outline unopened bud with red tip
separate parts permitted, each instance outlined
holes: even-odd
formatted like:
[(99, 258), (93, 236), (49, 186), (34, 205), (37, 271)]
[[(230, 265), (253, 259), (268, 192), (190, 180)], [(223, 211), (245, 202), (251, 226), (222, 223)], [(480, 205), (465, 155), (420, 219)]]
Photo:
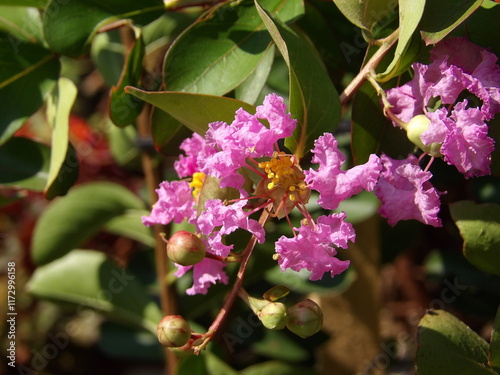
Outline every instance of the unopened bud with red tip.
[(321, 308), (313, 300), (308, 299), (294, 305), (288, 309), (287, 321), (286, 325), (288, 329), (302, 338), (306, 338), (318, 332), (322, 328), (323, 320), (323, 314)]
[(287, 312), (287, 308), (283, 303), (277, 302), (270, 302), (259, 311), (258, 316), (261, 321), (266, 328), (274, 330), (279, 330), (285, 328), (286, 324)]
[(417, 146), (423, 151), (431, 156), (437, 157), (441, 157), (443, 155), (440, 153), (441, 143), (434, 143), (427, 145), (424, 144), (421, 139), (421, 135), (427, 130), (431, 121), (427, 116), (422, 114), (414, 117), (408, 122), (404, 128), (406, 129), (408, 139)]
[(189, 324), (182, 316), (178, 315), (168, 315), (163, 317), (157, 327), (157, 335), (158, 339), (162, 346), (166, 347), (175, 348), (181, 347), (188, 343), (191, 336), (191, 329)]
[(168, 258), (175, 263), (184, 266), (188, 266), (196, 264), (203, 260), (206, 254), (206, 247), (202, 240), (194, 234), (186, 231), (177, 232), (168, 240), (166, 249)]

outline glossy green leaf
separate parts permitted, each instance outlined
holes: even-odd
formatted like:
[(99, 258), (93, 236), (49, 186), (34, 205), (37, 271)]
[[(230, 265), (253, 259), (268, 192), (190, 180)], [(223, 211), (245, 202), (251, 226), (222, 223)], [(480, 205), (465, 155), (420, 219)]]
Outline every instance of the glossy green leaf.
[(196, 94), (180, 92), (148, 92), (129, 86), (125, 91), (161, 109), (169, 114), (194, 132), (204, 134), (208, 128), (208, 123), (216, 121), (224, 121), (230, 123), (234, 120), (235, 110), (242, 108), (251, 113), (255, 113), (255, 108), (247, 103), (237, 100), (225, 97), (221, 97), (201, 94)]
[(109, 130), (106, 136), (108, 141), (110, 151), (114, 161), (119, 165), (127, 169), (140, 170), (142, 167), (139, 149), (137, 146), (138, 135), (137, 129), (133, 126), (122, 128), (117, 127), (111, 124)]
[(314, 375), (318, 373), (311, 368), (308, 368), (278, 361), (267, 361), (250, 366), (241, 371), (239, 375), (295, 375), (299, 374), (304, 375)]
[(3, 109), (0, 121), (0, 144), (6, 142), (43, 103), (48, 94), (54, 87), (59, 75), (60, 65), (55, 54), (38, 45), (29, 43), (21, 43), (11, 35), (0, 33), (0, 68), (0, 100)]
[(427, 0), (426, 4), (420, 25), (421, 34), (426, 44), (434, 44), (438, 42), (451, 32), (455, 28), (459, 25), (477, 9), (479, 8), (483, 0), (464, 0), (460, 1), (452, 0)]
[[(404, 55), (411, 45), (413, 36), (417, 28), (423, 13), (426, 0), (399, 0), (399, 35), (396, 49), (394, 53), (394, 57), (384, 73), (377, 75), (377, 80), (386, 81), (396, 75), (399, 68), (402, 64), (403, 55)], [(415, 55), (414, 50), (410, 50), (411, 55), (415, 58), (418, 53), (418, 48)], [(419, 43), (412, 43), (415, 45), (419, 46)]]
[(98, 31), (102, 27), (121, 20), (129, 19), (138, 24), (146, 24), (161, 16), (164, 10), (164, 4), (162, 0), (146, 0), (139, 2), (132, 0), (109, 0), (104, 2), (95, 0), (66, 0), (63, 6), (59, 0), (50, 0), (44, 13), (43, 21), (45, 34), (48, 43), (51, 48), (60, 53), (74, 58), (88, 53), (92, 39)]
[(397, 1), (375, 0), (356, 1), (348, 0), (333, 0), (334, 3), (349, 21), (358, 27), (367, 30), (371, 30), (374, 24), (380, 20), (387, 17), (397, 5)]
[(489, 365), (499, 373), (500, 373), (500, 307), (497, 312), (496, 317), (490, 342), (489, 355)]
[(136, 276), (126, 269), (121, 269), (112, 262), (102, 253), (92, 250), (74, 250), (70, 253), (51, 263), (36, 269), (28, 284), (28, 291), (35, 297), (61, 303), (69, 303), (77, 306), (77, 311), (81, 313), (83, 308), (87, 307), (103, 313), (112, 320), (132, 325), (156, 333), (156, 327), (162, 315), (158, 305), (148, 296), (147, 292)]
[(274, 45), (271, 45), (266, 51), (253, 73), (235, 89), (235, 98), (253, 105), (257, 102), (266, 83), (274, 61), (275, 53)]
[[(69, 152), (69, 118), (71, 110), (77, 95), (77, 89), (71, 80), (63, 77), (60, 78), (56, 87), (49, 97), (47, 105), (47, 118), (49, 123), (52, 127), (51, 155), (49, 173), (46, 186), (44, 190), (47, 199), (53, 199), (59, 192), (59, 186), (61, 183), (61, 179), (72, 175), (70, 170), (65, 170), (63, 175), (61, 173)], [(78, 160), (74, 158), (75, 168), (78, 167)]]
[(141, 79), (143, 59), (145, 54), (145, 47), (140, 30), (136, 30), (136, 40), (128, 55), (120, 80), (117, 86), (112, 87), (110, 95), (110, 109), (109, 113), (111, 119), (115, 125), (123, 127), (134, 123), (135, 120), (142, 110), (144, 102), (138, 98), (124, 92), (124, 87), (131, 85), (135, 86), (139, 85)]
[(28, 7), (12, 6), (2, 6), (2, 2), (0, 0), (0, 29), (6, 33), (13, 44), (18, 45), (25, 42), (36, 43), (40, 43), (44, 40), (41, 16), (39, 11), (36, 9)]
[(97, 34), (93, 40), (90, 51), (91, 58), (100, 74), (109, 88), (115, 85), (119, 82), (125, 63), (125, 58), (126, 48), (122, 42), (119, 30), (111, 30), (110, 32)]
[(500, 206), (495, 204), (477, 204), (471, 201), (460, 201), (450, 205), (450, 212), (454, 221), (457, 226), (464, 241), (463, 250), (466, 259), (478, 268), (489, 273), (500, 275)]
[(151, 212), (144, 210), (127, 210), (124, 214), (115, 217), (108, 221), (104, 226), (104, 230), (111, 233), (124, 237), (130, 238), (140, 242), (151, 247), (155, 247), (156, 241), (152, 232), (151, 228), (145, 226), (141, 220), (142, 216), (148, 216)]
[[(265, 57), (270, 46), (271, 39), (252, 2), (247, 0), (242, 2), (221, 4), (210, 10), (209, 14), (194, 24), (178, 37), (167, 53), (165, 62), (164, 77), (165, 88), (170, 91), (179, 91), (215, 95), (223, 95), (234, 89), (249, 77)], [(269, 11), (286, 22), (294, 19), (303, 13), (303, 2), (298, 0), (264, 0), (263, 3)]]
[(152, 135), (155, 149), (165, 155), (170, 156), (179, 156), (179, 146), (183, 140), (191, 136), (192, 132), (189, 128), (166, 112), (156, 107), (152, 111), (151, 121)]
[(418, 343), (416, 363), (418, 374), (423, 375), (441, 375), (445, 374), (464, 375), (497, 375), (493, 370), (487, 367), (488, 357), (488, 343), (454, 316), (442, 310), (428, 312), (421, 320), (418, 327)]
[(322, 64), (317, 57), (317, 52), (313, 51), (311, 47), (294, 32), (280, 21), (274, 18), (255, 1), (257, 9), (276, 45), (288, 66), (290, 77), (290, 111), (293, 117), (299, 121), (293, 136), (286, 139), (285, 145), (299, 158), (303, 157), (308, 150), (312, 148), (314, 140), (326, 131), (333, 132), (339, 122), (341, 109), (338, 94)]
[(112, 219), (125, 213), (130, 209), (144, 209), (143, 202), (130, 191), (122, 186), (107, 182), (95, 182), (73, 188), (67, 196), (57, 199), (47, 208), (39, 219), (35, 228), (32, 243), (32, 258), (37, 265), (45, 264), (64, 255), (73, 249), (80, 246), (88, 239), (97, 233), (107, 223)]
[(44, 8), (47, 4), (49, 0), (0, 0), (0, 5), (13, 6), (31, 7)]
[[(48, 179), (51, 154), (51, 150), (47, 145), (22, 137), (13, 137), (0, 146), (0, 185), (8, 186), (35, 191), (43, 191), (47, 185)], [(74, 148), (70, 146), (67, 152), (59, 173), (52, 186), (53, 193), (59, 195), (64, 195), (77, 179), (78, 175), (78, 162)]]

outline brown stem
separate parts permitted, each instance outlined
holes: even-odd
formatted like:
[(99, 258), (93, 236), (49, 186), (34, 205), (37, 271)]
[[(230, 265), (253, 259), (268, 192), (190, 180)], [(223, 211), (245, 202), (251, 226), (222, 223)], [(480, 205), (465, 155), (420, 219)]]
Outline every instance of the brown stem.
[(397, 29), (390, 35), (382, 40), (380, 47), (363, 67), (357, 75), (348, 85), (340, 95), (340, 100), (342, 105), (346, 104), (354, 94), (363, 84), (367, 78), (367, 76), (371, 70), (375, 69), (388, 51), (398, 39), (399, 35), (399, 29)]
[[(166, 230), (165, 226), (159, 225), (153, 225), (154, 238), (156, 238), (155, 253), (156, 272), (160, 291), (160, 302), (163, 315), (173, 315), (177, 314), (177, 297), (172, 284), (167, 283), (167, 268), (168, 262), (162, 235)], [(146, 151), (142, 151), (141, 155), (142, 167), (146, 182), (149, 197), (151, 202), (155, 202), (159, 199), (155, 190), (161, 182), (161, 177), (159, 165), (153, 159), (152, 155)], [(166, 374), (175, 374), (177, 371), (178, 357), (171, 351), (165, 348), (166, 362), (167, 362), (165, 370)], [(151, 137), (149, 122), (146, 116), (148, 111), (144, 111), (137, 121), (139, 134), (142, 137)]]
[[(213, 338), (227, 316), (242, 286), (244, 276), (249, 260), (258, 239), (253, 235), (246, 247), (241, 256), (241, 263), (234, 284), (223, 306), (204, 336), (204, 339), (202, 343), (194, 348), (194, 353), (197, 354), (206, 347)], [(269, 213), (264, 209), (258, 222), (263, 226), (269, 217)]]

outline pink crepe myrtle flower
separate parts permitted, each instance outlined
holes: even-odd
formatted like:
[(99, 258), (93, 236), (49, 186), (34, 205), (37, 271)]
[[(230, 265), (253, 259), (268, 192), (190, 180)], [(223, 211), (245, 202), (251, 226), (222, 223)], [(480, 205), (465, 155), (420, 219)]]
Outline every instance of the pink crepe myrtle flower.
[(418, 164), (417, 158), (413, 155), (403, 160), (397, 160), (382, 154), (381, 158), (383, 165), (383, 169), (374, 191), (376, 195), (382, 203), (379, 212), (382, 216), (388, 219), (388, 223), (393, 226), (400, 220), (407, 220), (414, 219), (431, 226), (438, 227), (442, 226), (441, 220), (438, 216), (440, 209), (440, 202), (439, 193), (432, 185), (429, 180), (433, 175), (429, 172), (423, 171)]
[(324, 209), (336, 209), (340, 202), (354, 195), (359, 193), (363, 190), (372, 191), (377, 181), (381, 168), (381, 163), (379, 158), (375, 155), (371, 155), (368, 162), (345, 171), (340, 170), (342, 165), (346, 159), (339, 149), (337, 140), (330, 133), (326, 133), (315, 140), (315, 148), (311, 151), (315, 154), (311, 162), (320, 164), (317, 170), (312, 169), (304, 172), (305, 176), (305, 180), (309, 188), (316, 190), (321, 194), (318, 202)]
[(338, 253), (332, 244), (338, 247), (347, 248), (348, 241), (354, 242), (355, 238), (355, 232), (351, 224), (345, 221), (346, 213), (336, 213), (328, 216), (320, 216), (314, 225), (303, 225), (293, 230), (298, 234), (292, 238), (281, 236), (276, 243), (276, 251), (278, 255), (278, 263), (283, 270), (289, 268), (296, 271), (299, 271), (304, 268), (312, 272), (309, 277), (310, 280), (318, 280), (322, 278), (327, 271), (332, 277), (345, 271), (349, 265), (349, 261), (342, 261), (334, 256)]
[[(423, 113), (431, 120), (428, 131), (421, 135), (421, 139), (425, 145), (444, 142), (441, 151), (446, 162), (455, 166), (466, 178), (490, 174), (490, 156), (492, 149), (493, 140), (487, 136), (487, 123), (496, 113), (500, 112), (500, 68), (496, 63), (498, 58), (490, 52), (464, 38), (451, 38), (437, 44), (431, 51), (431, 63), (427, 65), (419, 63), (413, 64), (414, 78), (406, 84), (387, 91), (387, 99), (393, 107), (392, 112), (401, 120), (407, 123), (414, 117)], [(437, 109), (432, 108), (436, 101), (443, 106)], [(462, 99), (465, 93), (468, 99)], [(467, 146), (474, 149), (467, 150)]]
[[(337, 142), (331, 133), (324, 133), (315, 143), (313, 163), (319, 164), (316, 170), (303, 171), (297, 158), (279, 150), (278, 141), (292, 135), (297, 123), (287, 111), (282, 98), (273, 94), (266, 96), (262, 105), (257, 107), (254, 115), (242, 109), (237, 110), (233, 123), (215, 122), (210, 124), (205, 137), (196, 134), (182, 143), (181, 148), (185, 153), (175, 165), (176, 170), (181, 178), (193, 176), (192, 181), (165, 182), (150, 216), (143, 218), (145, 224), (176, 222), (185, 218), (194, 225), (199, 236), (203, 239), (212, 258), (188, 267), (179, 266), (176, 274), (180, 276), (193, 269), (193, 285), (187, 293), (206, 293), (207, 288), (214, 283), (227, 281), (222, 260), (230, 255), (234, 245), (225, 242), (225, 236), (239, 230), (249, 231), (262, 244), (265, 239), (265, 232), (261, 224), (249, 217), (256, 212), (264, 209), (272, 216), (280, 218), (287, 217), (292, 209), (297, 208), (305, 218), (306, 224), (292, 230), (295, 238), (281, 237), (276, 244), (278, 262), (283, 269), (290, 268), (297, 271), (306, 267), (311, 273), (311, 279), (320, 279), (327, 271), (333, 276), (345, 270), (349, 263), (336, 258), (336, 247), (347, 247), (348, 241), (354, 241), (355, 235), (352, 226), (345, 221), (345, 214), (321, 216), (315, 221), (306, 208), (312, 190), (317, 190), (320, 194), (319, 204), (326, 209), (336, 208), (341, 201), (363, 190), (373, 190), (382, 166), (378, 156), (372, 155), (367, 163), (347, 170), (340, 170), (346, 158), (338, 149)], [(207, 191), (213, 188), (217, 189), (228, 188), (233, 192), (239, 192), (239, 197), (232, 196), (225, 199), (217, 196), (210, 200)], [(211, 181), (211, 186), (204, 194), (199, 194), (206, 181)], [(190, 207), (175, 213), (175, 208), (182, 203)], [(182, 185), (182, 194), (174, 197), (178, 192)], [(188, 193), (190, 188), (194, 188), (190, 198)], [(199, 203), (200, 195), (204, 197)]]

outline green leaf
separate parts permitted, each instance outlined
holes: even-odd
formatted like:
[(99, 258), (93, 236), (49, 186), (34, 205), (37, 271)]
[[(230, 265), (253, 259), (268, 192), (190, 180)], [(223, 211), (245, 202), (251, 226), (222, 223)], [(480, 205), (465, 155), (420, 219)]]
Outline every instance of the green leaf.
[(293, 31), (280, 21), (274, 18), (255, 1), (257, 9), (276, 45), (288, 66), (290, 78), (290, 113), (299, 121), (293, 137), (286, 139), (285, 145), (300, 159), (312, 146), (315, 139), (326, 131), (332, 132), (339, 122), (341, 110), (338, 94), (322, 64), (317, 57), (317, 52), (313, 51), (311, 46), (304, 41)]
[[(43, 191), (48, 182), (49, 169), (51, 153), (51, 149), (44, 144), (22, 137), (13, 137), (4, 144), (0, 146), (0, 185), (9, 186), (36, 191)], [(53, 192), (59, 195), (64, 195), (73, 184), (78, 176), (78, 165), (76, 153), (73, 147), (69, 147), (68, 152), (53, 186)]]
[(352, 141), (351, 145), (352, 149), (354, 164), (361, 164), (368, 161), (370, 154), (384, 152), (388, 155), (394, 158), (404, 158), (414, 149), (414, 145), (409, 141), (404, 133), (404, 130), (394, 127), (390, 121), (383, 115), (379, 98), (375, 90), (371, 84), (367, 82), (356, 92), (352, 106)]
[(140, 242), (148, 246), (155, 247), (156, 241), (151, 230), (151, 229), (142, 224), (141, 220), (142, 216), (148, 216), (151, 212), (144, 210), (127, 210), (124, 214), (115, 217), (108, 221), (104, 226), (104, 230), (117, 235), (130, 238)]
[(357, 1), (347, 0), (332, 0), (335, 4), (348, 20), (359, 28), (367, 30), (371, 30), (375, 23), (389, 15), (398, 3), (396, 1), (374, 0)]
[(77, 306), (78, 312), (83, 307), (88, 307), (103, 313), (112, 320), (148, 330), (156, 334), (156, 326), (163, 315), (157, 305), (149, 296), (137, 277), (125, 269), (119, 268), (102, 253), (91, 250), (74, 250), (70, 253), (51, 263), (36, 269), (28, 284), (28, 291), (35, 297), (61, 303), (69, 303)]
[(252, 104), (256, 103), (267, 81), (274, 61), (275, 53), (274, 45), (271, 45), (271, 47), (267, 49), (253, 73), (235, 89), (235, 98), (242, 101)]
[(394, 58), (384, 73), (376, 75), (377, 80), (382, 81), (387, 81), (397, 74), (399, 68), (402, 64), (403, 55), (404, 55), (411, 45), (417, 46), (416, 52), (413, 48), (409, 52), (414, 59), (418, 53), (420, 43), (420, 38), (418, 38), (417, 42), (412, 44), (413, 36), (417, 28), (423, 13), (426, 0), (399, 0), (399, 34), (397, 46), (394, 54)]
[(162, 0), (146, 0), (139, 2), (132, 0), (109, 0), (105, 2), (94, 0), (66, 0), (63, 7), (58, 0), (50, 0), (44, 13), (43, 21), (45, 34), (48, 43), (51, 48), (59, 53), (72, 57), (78, 57), (88, 53), (92, 39), (101, 27), (122, 20), (130, 19), (136, 23), (142, 25), (150, 22), (162, 15), (165, 6)]
[(110, 32), (97, 34), (92, 43), (90, 51), (91, 58), (100, 74), (108, 87), (111, 87), (119, 82), (125, 62), (125, 56), (126, 49), (121, 39), (119, 30), (111, 30)]
[(242, 108), (251, 113), (255, 113), (255, 108), (247, 103), (237, 100), (225, 97), (221, 97), (201, 94), (196, 94), (180, 92), (148, 92), (132, 87), (128, 86), (125, 91), (161, 109), (186, 126), (194, 132), (204, 134), (208, 128), (208, 123), (216, 121), (224, 121), (230, 123), (234, 120), (235, 110)]
[(488, 360), (488, 343), (454, 316), (442, 310), (428, 312), (421, 320), (418, 327), (418, 345), (416, 363), (418, 373), (422, 375), (441, 375), (445, 374), (462, 375), (497, 375), (494, 371), (486, 367)]
[[(309, 357), (308, 348), (293, 340), (292, 341), (286, 331), (277, 331), (264, 329), (263, 338), (251, 344), (252, 350), (259, 354), (268, 358), (278, 359), (290, 363), (296, 363), (306, 361)], [(245, 369), (246, 372), (251, 370)]]
[(490, 342), (489, 355), (489, 365), (498, 373), (500, 373), (500, 307), (497, 312), (495, 321), (492, 333)]
[(183, 140), (191, 136), (192, 135), (192, 131), (182, 123), (163, 110), (156, 107), (152, 110), (151, 121), (152, 135), (155, 149), (165, 155), (170, 156), (179, 156), (179, 147)]
[(477, 9), (479, 8), (483, 0), (467, 0), (463, 1), (449, 0), (427, 0), (423, 15), (420, 24), (420, 28), (422, 36), (427, 45), (437, 43), (447, 35), (455, 28), (459, 25)]
[(489, 273), (500, 275), (500, 206), (495, 204), (477, 204), (471, 201), (460, 201), (450, 205), (450, 213), (457, 226), (464, 241), (463, 250), (466, 259), (478, 268)]
[(56, 55), (40, 46), (35, 44), (21, 42), (12, 36), (0, 33), (0, 64), (2, 68), (0, 72), (0, 100), (3, 109), (0, 124), (0, 144), (5, 142), (23, 125), (27, 118), (37, 111), (44, 101), (48, 94), (54, 87), (59, 75), (60, 65)]
[(93, 236), (107, 223), (112, 219), (123, 214), (130, 209), (144, 209), (143, 202), (127, 189), (117, 184), (106, 182), (95, 182), (73, 188), (67, 196), (55, 200), (45, 211), (38, 221), (34, 231), (32, 246), (32, 257), (35, 263), (39, 265), (45, 264), (64, 255), (74, 248), (78, 247), (86, 240)]
[(123, 127), (133, 123), (142, 110), (144, 101), (124, 92), (125, 87), (131, 85), (138, 86), (141, 79), (143, 58), (145, 54), (145, 47), (142, 36), (139, 29), (136, 29), (136, 40), (128, 56), (119, 81), (117, 86), (112, 87), (110, 95), (110, 117), (115, 125)]
[[(12, 43), (18, 45), (25, 42), (36, 43), (40, 43), (44, 40), (41, 16), (39, 10), (27, 7), (11, 6), (0, 6), (0, 30), (5, 31)], [(1, 0), (0, 5), (2, 5)]]
[(241, 371), (239, 375), (295, 375), (299, 374), (304, 375), (314, 375), (318, 373), (311, 368), (308, 368), (278, 361), (267, 361), (250, 366)]
[[(178, 37), (169, 50), (165, 58), (164, 81), (167, 90), (216, 95), (223, 95), (234, 89), (249, 77), (265, 57), (270, 47), (271, 40), (251, 1), (242, 1), (234, 3), (228, 3), (212, 8), (209, 14), (194, 24)], [(263, 0), (268, 10), (286, 22), (293, 20), (303, 13), (303, 2), (296, 0)]]
[(31, 7), (44, 8), (48, 2), (50, 0), (0, 0), (0, 5), (15, 6)]
[[(61, 181), (67, 173), (72, 171), (65, 170), (63, 176), (61, 173), (69, 154), (69, 118), (71, 110), (77, 95), (77, 89), (71, 80), (63, 77), (59, 79), (55, 89), (49, 97), (47, 105), (47, 116), (49, 124), (52, 126), (52, 140), (51, 155), (49, 173), (44, 191), (47, 199), (51, 199), (58, 195), (61, 191), (60, 187)], [(74, 168), (78, 167), (78, 160), (75, 154), (73, 161), (75, 164)], [(70, 177), (75, 175), (70, 173)], [(66, 193), (67, 190), (62, 193)]]

